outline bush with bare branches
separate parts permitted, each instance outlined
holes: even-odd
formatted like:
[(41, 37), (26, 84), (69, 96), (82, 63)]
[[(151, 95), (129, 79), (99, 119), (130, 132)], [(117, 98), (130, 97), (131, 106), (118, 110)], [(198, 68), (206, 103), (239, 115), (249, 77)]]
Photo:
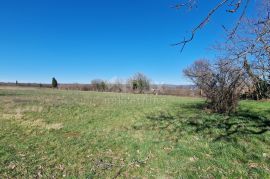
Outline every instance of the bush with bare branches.
[(215, 64), (211, 64), (205, 60), (198, 60), (190, 67), (184, 70), (184, 74), (195, 84), (203, 91), (203, 93), (207, 100), (208, 107), (215, 112), (222, 113), (227, 113), (227, 114), (235, 112), (237, 108), (237, 106), (240, 96), (242, 90), (245, 85), (244, 81), (243, 70), (231, 61), (227, 60), (218, 60)]
[(104, 80), (96, 79), (97, 80), (92, 80), (91, 84), (93, 89), (93, 90), (98, 91), (104, 92), (108, 90), (108, 85)]
[[(199, 30), (201, 30), (210, 20), (213, 15), (218, 11), (226, 9), (226, 12), (231, 13), (236, 13), (236, 17), (238, 16), (234, 26), (228, 29), (224, 25), (222, 26), (227, 33), (227, 41), (217, 50), (224, 52), (225, 57), (241, 65), (245, 73), (247, 89), (245, 93), (245, 97), (250, 97), (257, 100), (268, 98), (270, 98), (270, 26), (270, 0), (261, 0), (254, 2), (247, 0), (219, 0), (217, 1), (209, 2), (214, 5), (209, 12), (205, 16), (200, 23), (199, 23), (191, 30), (191, 36), (176, 44), (177, 45), (182, 45), (182, 51), (186, 44), (192, 41)], [(184, 7), (191, 9), (205, 3), (197, 0), (184, 0), (175, 6), (177, 9)], [(248, 8), (251, 4), (254, 4), (256, 15), (250, 17), (247, 12)]]
[(149, 91), (150, 89), (150, 79), (145, 75), (141, 73), (138, 73), (134, 75), (129, 81), (129, 83), (133, 91), (133, 92), (144, 93), (145, 91)]
[(219, 45), (215, 46), (215, 48), (219, 53), (221, 52), (232, 60), (238, 63), (243, 65), (245, 72), (249, 79), (248, 88), (249, 88), (249, 92), (248, 96), (254, 99), (258, 100), (266, 98), (270, 98), (270, 39), (270, 1), (265, 1), (259, 9), (258, 15), (252, 18), (247, 18), (243, 19), (241, 23), (238, 27), (238, 30), (233, 37), (229, 38), (226, 42)]

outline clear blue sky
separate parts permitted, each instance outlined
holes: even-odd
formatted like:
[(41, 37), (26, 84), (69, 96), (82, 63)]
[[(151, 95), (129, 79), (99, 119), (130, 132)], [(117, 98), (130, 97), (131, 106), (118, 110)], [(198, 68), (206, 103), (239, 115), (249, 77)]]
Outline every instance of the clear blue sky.
[(212, 7), (210, 3), (205, 3), (191, 13), (185, 10), (178, 11), (169, 7), (178, 1), (168, 0), (63, 0), (8, 0), (0, 2), (0, 81), (38, 82), (49, 83), (52, 77), (56, 77), (60, 83), (89, 83), (92, 79), (99, 78), (109, 80), (117, 77), (125, 79), (137, 72), (143, 72), (155, 82), (159, 83), (184, 84), (188, 82), (182, 75), (182, 69), (198, 58), (210, 58), (214, 56), (212, 51), (207, 50), (214, 41), (222, 39), (223, 35), (222, 24), (231, 25), (234, 15), (226, 16), (224, 12), (218, 12), (207, 27), (200, 32), (193, 42), (186, 47), (183, 53), (180, 53), (180, 47), (172, 47), (171, 44), (182, 40), (188, 33), (206, 14), (208, 10)]

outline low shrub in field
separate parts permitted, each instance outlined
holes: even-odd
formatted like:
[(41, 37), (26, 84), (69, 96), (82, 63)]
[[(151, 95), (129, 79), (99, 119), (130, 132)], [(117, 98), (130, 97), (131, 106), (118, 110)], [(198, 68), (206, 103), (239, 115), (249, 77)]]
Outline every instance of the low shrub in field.
[(211, 64), (205, 60), (200, 60), (195, 62), (192, 66), (184, 70), (184, 74), (196, 84), (202, 91), (207, 100), (208, 107), (215, 112), (222, 113), (232, 113), (236, 112), (236, 110), (242, 89), (243, 89), (245, 84), (245, 80), (242, 69), (230, 61), (228, 60), (218, 60), (215, 64)]

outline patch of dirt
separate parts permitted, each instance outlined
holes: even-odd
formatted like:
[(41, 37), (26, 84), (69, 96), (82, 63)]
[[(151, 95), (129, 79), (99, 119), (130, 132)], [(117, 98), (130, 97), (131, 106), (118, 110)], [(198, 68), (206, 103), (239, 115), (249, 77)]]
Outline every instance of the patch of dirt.
[(16, 86), (0, 86), (0, 89), (3, 90), (9, 90), (16, 91), (20, 90), (27, 91), (37, 90), (40, 88), (38, 87), (30, 87)]
[(41, 119), (36, 119), (38, 120), (30, 121), (23, 121), (20, 123), (24, 126), (28, 127), (28, 126), (32, 127), (36, 127), (50, 130), (51, 129), (58, 130), (63, 128), (65, 126), (61, 123), (56, 123), (48, 124)]
[(41, 106), (28, 106), (21, 108), (16, 108), (14, 111), (14, 109), (11, 111), (6, 110), (6, 113), (5, 113), (1, 116), (5, 119), (14, 119), (18, 120), (22, 119), (24, 115), (23, 114), (23, 113), (28, 112), (36, 112), (41, 113), (43, 111), (43, 107)]
[(18, 103), (27, 103), (32, 102), (32, 100), (24, 99), (16, 98), (18, 99), (13, 99), (13, 102)]
[(23, 118), (23, 115), (21, 113), (17, 113), (15, 114), (4, 114), (2, 115), (3, 119), (9, 119), (7, 120), (14, 119), (19, 120)]
[(256, 163), (250, 163), (248, 164), (249, 168), (253, 169), (251, 168), (259, 168), (260, 166), (260, 164)]
[(5, 119), (10, 119), (15, 115), (11, 114), (4, 114), (1, 116)]
[(27, 112), (37, 112), (39, 113), (43, 111), (43, 107), (42, 106), (34, 105), (32, 106), (28, 106), (20, 108), (16, 108), (14, 112), (14, 114), (7, 113), (2, 115), (3, 119), (7, 119), (10, 120), (15, 119), (15, 121), (20, 123), (22, 125), (28, 127), (36, 127), (51, 130), (51, 129), (56, 130), (62, 129), (65, 126), (61, 123), (56, 123), (48, 124), (41, 119), (34, 120), (23, 120), (24, 113)]
[(198, 161), (198, 158), (195, 156), (191, 157), (188, 159), (192, 162), (194, 162)]
[(136, 139), (140, 140), (138, 141), (143, 141), (144, 139), (144, 135), (142, 131), (136, 131), (132, 136)]
[(76, 138), (80, 136), (80, 133), (78, 132), (67, 132), (69, 133), (65, 133), (64, 136), (68, 138)]
[(41, 106), (33, 105), (35, 106), (27, 106), (22, 108), (18, 108), (15, 110), (18, 115), (18, 113), (31, 112), (38, 112), (39, 113), (43, 111), (43, 107)]
[(49, 130), (51, 129), (58, 130), (63, 128), (64, 127), (62, 123), (56, 123), (52, 124), (47, 124), (46, 123), (45, 128)]

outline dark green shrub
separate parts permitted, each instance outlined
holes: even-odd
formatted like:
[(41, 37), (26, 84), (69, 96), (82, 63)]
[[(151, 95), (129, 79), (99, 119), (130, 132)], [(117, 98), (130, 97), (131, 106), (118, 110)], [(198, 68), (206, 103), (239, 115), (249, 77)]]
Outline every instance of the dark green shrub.
[(53, 76), (52, 81), (52, 88), (58, 88), (58, 82), (57, 81)]

